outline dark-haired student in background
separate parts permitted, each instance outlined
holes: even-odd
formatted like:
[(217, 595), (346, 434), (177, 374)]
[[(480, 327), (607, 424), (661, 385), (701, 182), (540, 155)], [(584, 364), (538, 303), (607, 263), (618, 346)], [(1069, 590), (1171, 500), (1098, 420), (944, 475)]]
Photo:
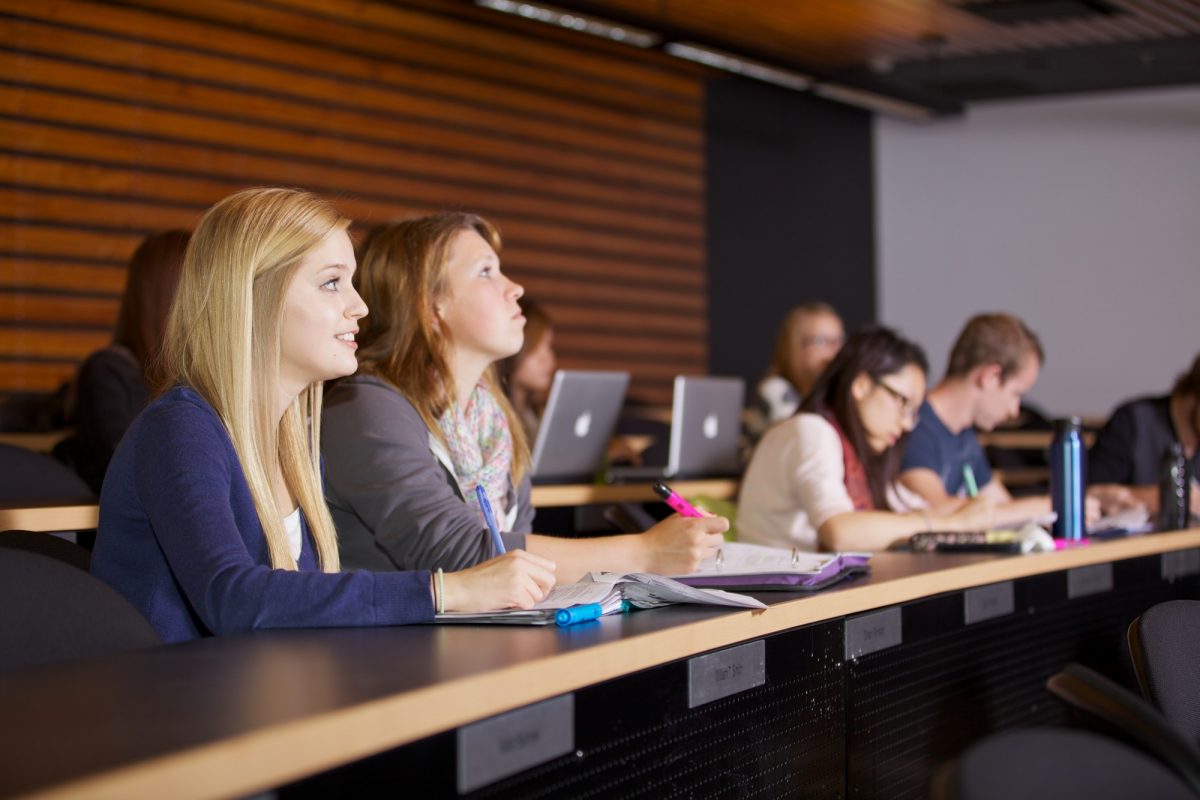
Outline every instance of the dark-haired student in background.
[(525, 430), (529, 442), (535, 441), (558, 363), (553, 345), (553, 328), (551, 318), (541, 305), (523, 296), (517, 300), (525, 321), (523, 345), (518, 353), (497, 363), (497, 369), (500, 380), (508, 395), (515, 413)]
[[(1157, 485), (1159, 461), (1168, 447), (1176, 443), (1181, 444), (1196, 476), (1200, 471), (1200, 356), (1196, 356), (1189, 370), (1178, 376), (1170, 395), (1146, 397), (1125, 402), (1115, 410), (1089, 452), (1088, 480), (1126, 485), (1154, 513), (1158, 511), (1159, 502)], [(1194, 480), (1191, 489), (1191, 508), (1194, 514), (1200, 510), (1200, 490)]]
[(981, 498), (948, 513), (924, 509), (922, 501), (896, 484), (904, 439), (913, 427), (925, 392), (927, 364), (922, 348), (886, 328), (870, 328), (854, 333), (819, 379), (798, 414), (766, 431), (742, 480), (738, 520), (739, 540), (811, 550), (883, 550), (919, 532), (931, 530), (979, 530), (991, 527), (994, 511), (992, 500)]
[(95, 492), (99, 493), (110, 460), (125, 431), (150, 400), (159, 347), (178, 281), (190, 233), (180, 230), (170, 230), (148, 236), (139, 246), (131, 258), (112, 343), (88, 356), (77, 373), (68, 410), (68, 421), (77, 432), (56, 449), (56, 455), (69, 464)]

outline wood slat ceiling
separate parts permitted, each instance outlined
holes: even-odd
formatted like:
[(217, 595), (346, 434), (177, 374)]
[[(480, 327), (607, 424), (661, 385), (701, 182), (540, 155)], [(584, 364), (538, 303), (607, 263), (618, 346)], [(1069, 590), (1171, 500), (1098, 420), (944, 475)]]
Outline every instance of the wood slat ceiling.
[[(831, 79), (945, 107), (966, 101), (994, 97), (1200, 82), (1200, 3), (1195, 0), (755, 0), (751, 3), (732, 0), (569, 0), (561, 5), (642, 26), (675, 39), (690, 38), (709, 45)], [(1028, 18), (1004, 23), (995, 19), (1004, 13)], [(1080, 13), (1063, 16), (1046, 16), (1064, 10)]]

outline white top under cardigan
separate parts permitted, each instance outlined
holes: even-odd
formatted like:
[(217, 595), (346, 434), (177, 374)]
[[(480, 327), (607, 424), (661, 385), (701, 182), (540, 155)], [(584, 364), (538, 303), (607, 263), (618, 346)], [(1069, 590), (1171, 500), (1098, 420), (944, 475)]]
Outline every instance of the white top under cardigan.
[[(823, 416), (806, 412), (798, 414), (769, 429), (760, 441), (742, 480), (738, 505), (737, 528), (739, 540), (766, 545), (798, 548), (807, 551), (819, 551), (817, 530), (829, 519), (839, 514), (854, 511), (854, 505), (845, 486), (845, 470), (841, 439), (836, 429)], [(902, 486), (892, 485), (887, 492), (888, 505), (891, 510), (906, 511), (923, 507), (923, 500)]]

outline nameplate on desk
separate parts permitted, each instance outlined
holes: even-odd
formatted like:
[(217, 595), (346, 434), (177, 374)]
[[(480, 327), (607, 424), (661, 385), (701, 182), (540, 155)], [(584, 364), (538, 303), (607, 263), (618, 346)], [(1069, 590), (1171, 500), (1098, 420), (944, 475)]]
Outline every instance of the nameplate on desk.
[(1163, 580), (1172, 581), (1176, 579), (1193, 575), (1200, 573), (1200, 549), (1190, 549), (1170, 552), (1161, 554), (1161, 576)]
[(1010, 581), (965, 590), (963, 594), (964, 606), (964, 624), (968, 625), (1012, 614), (1015, 608), (1014, 584)]
[(1067, 593), (1069, 599), (1076, 599), (1110, 591), (1113, 587), (1113, 571), (1112, 564), (1106, 563), (1068, 570), (1067, 577)]
[(688, 662), (688, 708), (694, 708), (762, 685), (766, 683), (765, 661), (765, 641), (758, 640), (747, 644), (728, 648), (717, 652), (691, 658)]
[(571, 752), (574, 748), (574, 695), (568, 694), (459, 728), (457, 732), (457, 790), (461, 795)]
[(884, 610), (847, 619), (844, 625), (844, 638), (845, 658), (848, 660), (879, 651), (902, 643), (902, 619), (900, 607), (893, 607)]

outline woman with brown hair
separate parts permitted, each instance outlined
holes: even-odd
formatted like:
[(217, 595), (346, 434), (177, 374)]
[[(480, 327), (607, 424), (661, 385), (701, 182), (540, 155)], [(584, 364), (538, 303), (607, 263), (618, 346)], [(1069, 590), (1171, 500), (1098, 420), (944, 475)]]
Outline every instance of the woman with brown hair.
[[(348, 566), (370, 569), (462, 568), (491, 557), (501, 548), (521, 547), (555, 561), (559, 581), (572, 582), (591, 570), (686, 574), (719, 546), (728, 523), (722, 518), (669, 518), (643, 534), (575, 540), (532, 533), (528, 438), (498, 383), (493, 365), (521, 350), (526, 322), (518, 303), (524, 290), (500, 271), (500, 238), (494, 226), (476, 215), (457, 213), (424, 217), (375, 229), (363, 246), (358, 286), (372, 311), (361, 327), (361, 373), (330, 387), (326, 396), (322, 444), (327, 467), (327, 497), (337, 526), (343, 562)], [(486, 525), (485, 505), (494, 508), (500, 542), (494, 542)]]
[(551, 318), (541, 305), (523, 295), (518, 301), (522, 313), (526, 320), (522, 347), (516, 354), (498, 363), (497, 369), (500, 380), (529, 440), (535, 439), (545, 408), (558, 362), (553, 346), (553, 328)]
[(887, 328), (875, 327), (855, 332), (818, 379), (799, 413), (767, 431), (744, 474), (739, 502), (738, 528), (740, 540), (807, 550), (882, 550), (919, 532), (934, 530), (983, 530), (990, 527), (994, 513), (991, 499), (971, 500), (951, 514), (936, 514), (924, 508), (924, 502), (896, 483), (904, 440), (915, 425), (926, 387), (927, 360), (921, 348)]
[(179, 229), (148, 235), (131, 258), (112, 343), (88, 356), (77, 373), (68, 410), (68, 420), (77, 433), (55, 450), (98, 494), (110, 460), (125, 431), (149, 401), (158, 365), (158, 351), (178, 282), (189, 233)]

